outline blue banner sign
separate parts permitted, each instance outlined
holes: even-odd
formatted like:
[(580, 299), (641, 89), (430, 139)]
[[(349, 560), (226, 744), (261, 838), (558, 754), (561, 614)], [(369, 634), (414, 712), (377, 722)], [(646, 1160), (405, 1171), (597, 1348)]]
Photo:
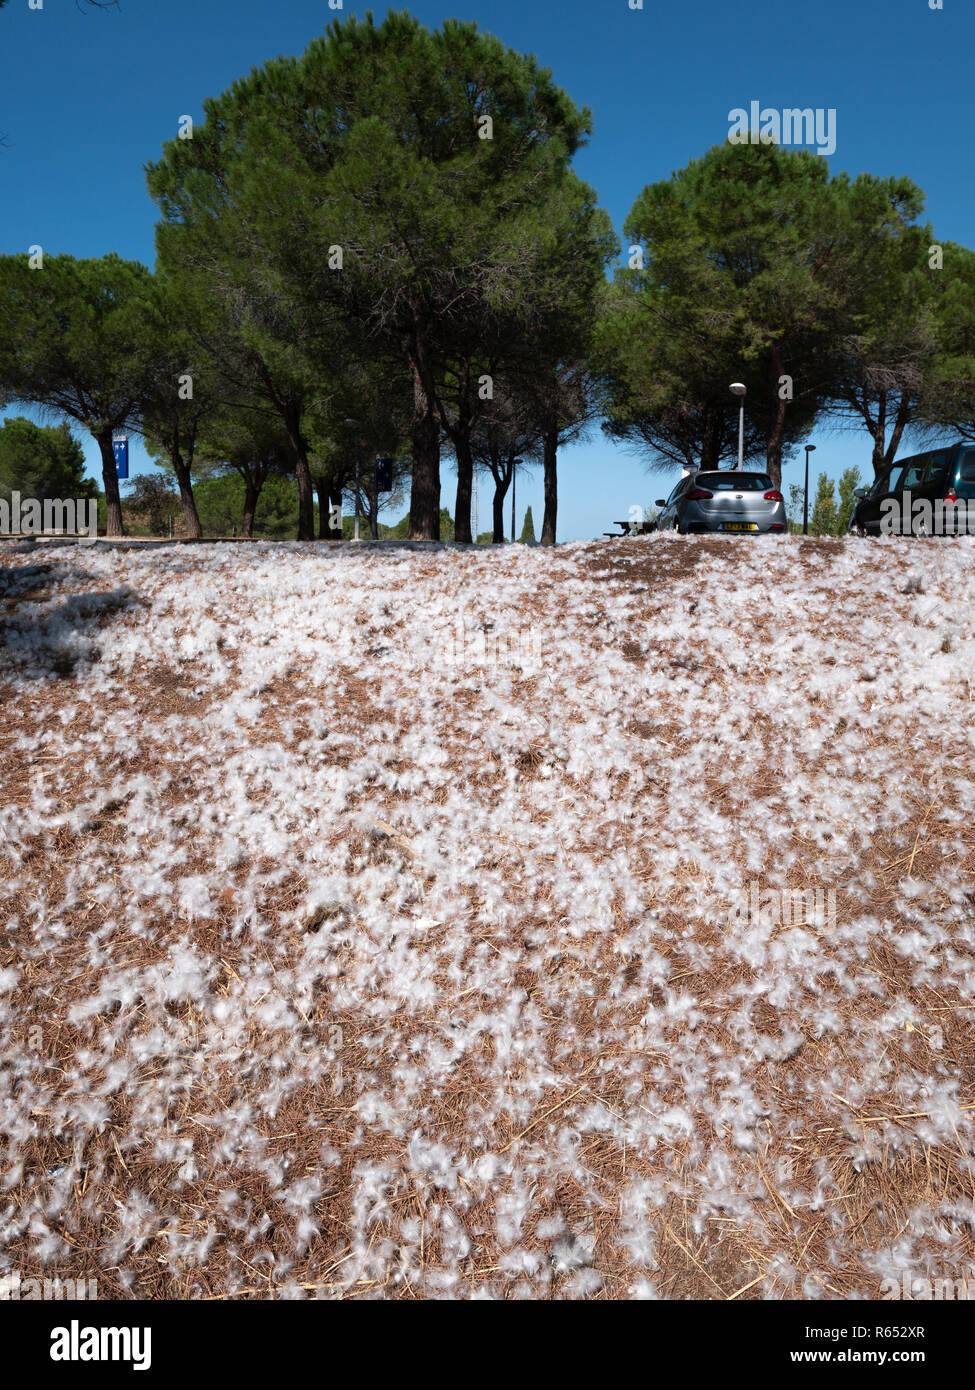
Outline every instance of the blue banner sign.
[(118, 479), (125, 480), (129, 479), (128, 460), (128, 437), (120, 437), (113, 440), (113, 447)]

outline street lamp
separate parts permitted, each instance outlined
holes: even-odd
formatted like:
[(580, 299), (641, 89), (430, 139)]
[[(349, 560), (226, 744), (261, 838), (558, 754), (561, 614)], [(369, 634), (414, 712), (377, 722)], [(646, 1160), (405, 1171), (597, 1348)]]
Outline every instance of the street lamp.
[[(354, 525), (354, 541), (360, 541), (360, 531), (359, 518), (360, 514), (359, 503), (359, 487), (360, 475), (358, 434), (354, 432), (355, 466), (355, 502)], [(359, 423), (356, 419), (346, 418), (345, 422), (347, 426), (358, 427)]]
[(738, 456), (737, 470), (743, 470), (744, 438), (744, 400), (746, 393), (746, 386), (739, 382), (730, 384), (730, 389), (734, 395), (740, 398)]
[(805, 445), (805, 470), (804, 493), (803, 520), (803, 534), (808, 535), (808, 491), (809, 469), (809, 454), (816, 450), (816, 445)]

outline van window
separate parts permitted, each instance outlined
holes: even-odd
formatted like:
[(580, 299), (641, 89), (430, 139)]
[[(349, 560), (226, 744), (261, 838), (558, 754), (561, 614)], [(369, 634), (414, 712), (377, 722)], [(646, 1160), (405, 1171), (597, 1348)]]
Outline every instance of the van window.
[(966, 449), (961, 466), (960, 481), (970, 483), (975, 482), (975, 448)]
[(930, 455), (923, 477), (924, 483), (939, 486), (945, 481), (947, 472), (949, 455), (947, 451), (940, 451)]
[(899, 476), (892, 487), (891, 491), (909, 490), (920, 485), (924, 477), (929, 457), (924, 455), (906, 461)]

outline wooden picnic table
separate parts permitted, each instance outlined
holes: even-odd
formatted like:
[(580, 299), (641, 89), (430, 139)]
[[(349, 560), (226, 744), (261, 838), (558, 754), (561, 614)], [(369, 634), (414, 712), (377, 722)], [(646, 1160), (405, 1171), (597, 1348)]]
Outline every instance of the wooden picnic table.
[(604, 536), (610, 538), (623, 538), (629, 536), (649, 533), (652, 525), (648, 522), (632, 523), (625, 521), (615, 521), (613, 524), (622, 528), (620, 532), (602, 532)]

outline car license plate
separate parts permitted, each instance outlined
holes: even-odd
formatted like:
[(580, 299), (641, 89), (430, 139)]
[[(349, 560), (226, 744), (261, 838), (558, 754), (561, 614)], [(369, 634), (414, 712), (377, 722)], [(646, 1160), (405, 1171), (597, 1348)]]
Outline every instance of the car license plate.
[(758, 529), (757, 523), (724, 523), (724, 529), (727, 531), (754, 531)]

